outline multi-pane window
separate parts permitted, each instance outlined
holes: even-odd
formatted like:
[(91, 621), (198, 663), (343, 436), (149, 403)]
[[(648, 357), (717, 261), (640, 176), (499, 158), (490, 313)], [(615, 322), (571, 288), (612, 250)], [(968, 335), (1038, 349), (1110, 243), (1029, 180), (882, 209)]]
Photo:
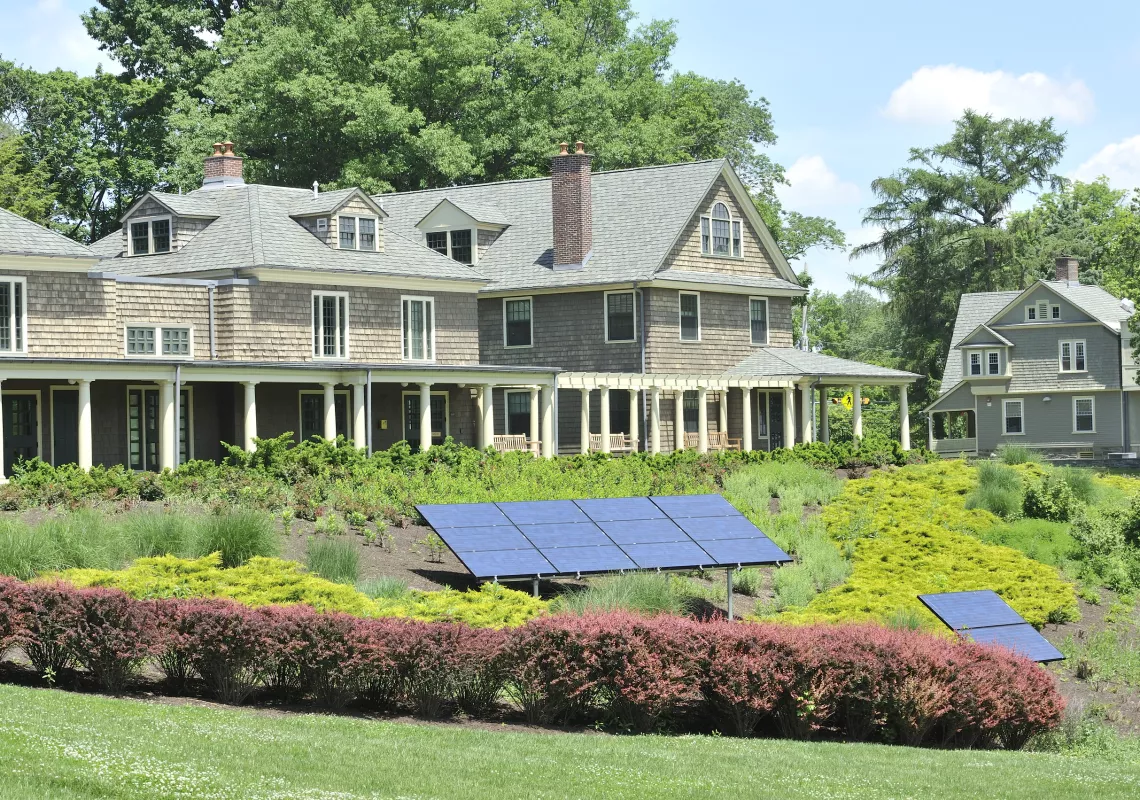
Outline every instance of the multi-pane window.
[(448, 236), (447, 232), (429, 232), (426, 236), (427, 246), (443, 255), (448, 256)]
[(679, 296), (680, 312), (680, 337), (682, 341), (698, 341), (700, 337), (700, 323), (699, 294), (681, 292)]
[(622, 292), (610, 292), (605, 295), (606, 315), (605, 326), (606, 342), (626, 342), (635, 340), (635, 296), (632, 290)]
[(1051, 305), (1051, 319), (1061, 319), (1061, 309), (1060, 305)]
[(473, 232), (470, 228), (448, 231), (426, 233), (426, 243), (428, 247), (461, 263), (470, 264), (474, 263)]
[(506, 393), (507, 433), (513, 435), (530, 435), (530, 392), (515, 391)]
[(683, 424), (685, 433), (693, 433), (698, 432), (699, 426), (699, 393), (696, 391), (685, 391), (683, 395)]
[(356, 250), (356, 218), (352, 217), (340, 217), (338, 222), (339, 244), (339, 249)]
[(733, 219), (725, 203), (718, 202), (713, 205), (710, 215), (700, 217), (702, 254), (710, 255), (739, 257), (742, 253), (742, 232), (741, 221)]
[(26, 353), (26, 284), (24, 278), (4, 277), (0, 279), (0, 353)]
[(969, 354), (970, 366), (970, 374), (974, 376), (978, 376), (982, 375), (982, 354), (978, 352), (972, 352)]
[(526, 347), (532, 345), (532, 302), (530, 298), (509, 298), (504, 300), (504, 331), (505, 347)]
[(163, 327), (161, 331), (162, 341), (162, 355), (167, 356), (188, 356), (190, 352), (190, 328), (169, 328)]
[(156, 327), (128, 327), (126, 331), (126, 355), (156, 355)]
[(314, 358), (348, 358), (348, 298), (346, 293), (314, 293), (312, 297), (313, 331), (313, 348), (312, 353)]
[(1003, 400), (1003, 407), (1004, 429), (1005, 434), (1024, 434), (1023, 401), (1019, 399), (1017, 400)]
[(1086, 372), (1086, 345), (1084, 340), (1074, 340), (1072, 341), (1060, 341), (1059, 346), (1059, 368), (1061, 372)]
[[(130, 387), (127, 396), (128, 446), (128, 459), (131, 470), (159, 470), (159, 452), (160, 390), (156, 388)], [(179, 396), (178, 421), (178, 464), (185, 463), (192, 455), (192, 432), (191, 393), (189, 389), (182, 389)]]
[(996, 351), (989, 351), (987, 354), (987, 369), (989, 375), (1000, 375), (1000, 354)]
[(433, 319), (434, 303), (432, 298), (412, 297), (404, 297), (402, 303), (403, 359), (414, 361), (429, 361), (434, 359), (434, 336)]
[(1073, 433), (1091, 433), (1095, 432), (1095, 399), (1092, 397), (1077, 397), (1073, 399), (1074, 421)]
[(372, 218), (359, 218), (358, 222), (359, 232), (359, 249), (367, 251), (376, 251), (376, 221)]
[(191, 329), (187, 326), (175, 326), (171, 327), (150, 325), (128, 325), (125, 331), (125, 351), (127, 356), (137, 356), (192, 357)]
[(755, 345), (768, 345), (768, 304), (766, 299), (753, 297), (750, 301), (750, 317), (751, 343)]
[(338, 248), (344, 250), (375, 251), (377, 222), (375, 217), (338, 216)]
[(131, 256), (139, 255), (168, 253), (171, 249), (171, 218), (157, 218), (153, 219), (131, 221), (129, 225), (129, 252)]

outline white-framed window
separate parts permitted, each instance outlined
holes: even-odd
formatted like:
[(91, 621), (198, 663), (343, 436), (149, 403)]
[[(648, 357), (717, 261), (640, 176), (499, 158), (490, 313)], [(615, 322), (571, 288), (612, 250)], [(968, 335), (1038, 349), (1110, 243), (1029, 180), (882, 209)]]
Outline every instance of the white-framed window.
[(189, 359), (193, 357), (193, 339), (192, 326), (184, 325), (156, 325), (148, 323), (130, 323), (125, 326), (125, 356), (130, 357), (161, 357)]
[(1057, 320), (1061, 319), (1061, 306), (1058, 304), (1054, 304), (1050, 306), (1050, 319)]
[(752, 345), (765, 345), (769, 344), (768, 333), (768, 302), (767, 298), (750, 297), (749, 301), (750, 313), (750, 337)]
[(1000, 356), (1000, 352), (996, 350), (986, 351), (987, 375), (993, 376), (1001, 374)]
[(604, 292), (604, 299), (605, 310), (604, 317), (605, 339), (606, 343), (625, 342), (631, 342), (636, 340), (636, 311), (635, 292), (630, 290)]
[(349, 327), (348, 292), (312, 292), (312, 339), (313, 343), (312, 356), (318, 359), (343, 359), (348, 357)]
[(1091, 396), (1073, 398), (1073, 433), (1096, 433), (1095, 418), (1095, 398)]
[(433, 361), (435, 356), (434, 299), (430, 297), (404, 296), (401, 300), (402, 353), (404, 361)]
[(1025, 312), (1025, 321), (1037, 321), (1037, 310), (1035, 305), (1027, 305), (1024, 310)]
[(321, 217), (316, 220), (316, 228), (318, 233), (322, 235), (327, 234), (328, 228), (328, 218)]
[(727, 205), (722, 202), (715, 202), (710, 210), (709, 214), (700, 218), (702, 254), (727, 257), (742, 257), (742, 225), (740, 220), (733, 218)]
[(473, 264), (475, 252), (474, 244), (475, 240), (475, 232), (471, 229), (458, 229), (449, 231), (437, 231), (425, 233), (426, 243), (429, 248), (464, 264)]
[(1003, 402), (1003, 431), (1005, 435), (1024, 435), (1025, 431), (1024, 420), (1024, 403), (1022, 399), (1005, 399)]
[(1084, 340), (1068, 340), (1059, 342), (1059, 371), (1063, 373), (1082, 372), (1087, 371), (1086, 344)]
[(679, 328), (681, 341), (700, 341), (701, 336), (700, 313), (700, 294), (695, 292), (679, 292)]
[(982, 361), (983, 353), (976, 351), (971, 351), (969, 354), (969, 374), (972, 376), (981, 376), (983, 373)]
[(507, 434), (530, 436), (530, 413), (530, 390), (506, 390), (504, 393)]
[(376, 251), (376, 235), (378, 223), (377, 218), (373, 216), (352, 216), (338, 215), (338, 249), (347, 250)]
[(128, 221), (128, 256), (134, 256), (168, 253), (172, 250), (172, 218), (169, 216), (136, 218)]
[(27, 354), (27, 300), (26, 281), (25, 277), (0, 276), (0, 355)]
[[(130, 469), (156, 471), (160, 469), (160, 450), (161, 390), (151, 385), (127, 385), (127, 442), (128, 462)], [(193, 446), (194, 440), (193, 387), (183, 385), (179, 396), (178, 423), (178, 464), (194, 458)]]
[(515, 298), (504, 298), (503, 303), (504, 335), (504, 346), (508, 348), (530, 347), (533, 343), (532, 312), (533, 305), (531, 297), (517, 297)]

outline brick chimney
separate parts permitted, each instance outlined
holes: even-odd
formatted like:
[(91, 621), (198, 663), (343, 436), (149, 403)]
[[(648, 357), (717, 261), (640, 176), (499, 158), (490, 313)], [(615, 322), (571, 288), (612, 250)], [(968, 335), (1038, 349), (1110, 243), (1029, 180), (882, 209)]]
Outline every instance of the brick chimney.
[(1058, 282), (1063, 282), (1073, 285), (1079, 284), (1079, 262), (1077, 259), (1065, 256), (1055, 258), (1055, 280)]
[(568, 143), (560, 143), (560, 153), (553, 157), (551, 164), (551, 179), (554, 255), (553, 265), (555, 270), (572, 270), (581, 269), (592, 255), (592, 207), (590, 155), (585, 152), (583, 142), (577, 140), (574, 153), (570, 153)]
[(234, 143), (230, 141), (213, 144), (213, 153), (204, 160), (204, 176), (202, 189), (220, 188), (231, 186), (244, 185), (243, 174), (243, 159), (237, 156), (234, 151)]

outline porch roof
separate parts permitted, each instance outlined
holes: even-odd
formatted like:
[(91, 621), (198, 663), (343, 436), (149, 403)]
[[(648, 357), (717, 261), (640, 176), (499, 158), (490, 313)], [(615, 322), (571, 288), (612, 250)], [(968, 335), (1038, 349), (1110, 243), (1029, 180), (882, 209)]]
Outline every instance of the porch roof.
[(780, 378), (797, 381), (807, 378), (815, 378), (827, 383), (843, 382), (850, 383), (858, 378), (870, 383), (895, 384), (909, 384), (922, 377), (914, 373), (825, 355), (820, 353), (789, 348), (760, 348), (726, 372), (726, 376), (758, 378)]

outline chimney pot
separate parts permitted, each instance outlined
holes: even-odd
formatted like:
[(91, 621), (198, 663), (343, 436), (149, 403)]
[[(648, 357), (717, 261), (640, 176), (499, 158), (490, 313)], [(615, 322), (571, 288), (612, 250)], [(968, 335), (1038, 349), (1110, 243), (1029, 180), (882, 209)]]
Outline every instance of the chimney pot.
[(1079, 284), (1079, 262), (1077, 259), (1065, 256), (1055, 258), (1055, 279), (1059, 282), (1063, 282), (1073, 285)]
[(243, 159), (237, 156), (234, 151), (234, 144), (232, 141), (216, 143), (212, 146), (213, 153), (204, 160), (203, 171), (203, 189), (210, 189), (244, 184), (243, 175)]
[(213, 151), (212, 156), (219, 156), (223, 154), (224, 150), (224, 146), (222, 142), (217, 142), (212, 145)]
[(553, 265), (555, 270), (570, 270), (581, 269), (592, 255), (592, 205), (590, 156), (585, 152), (584, 143), (578, 141), (574, 153), (569, 153), (569, 145), (565, 142), (560, 144), (560, 153), (551, 160), (551, 188), (554, 255)]
[(584, 142), (580, 140), (575, 142), (575, 154), (585, 154)]
[(559, 155), (569, 155), (569, 143), (565, 142), (561, 142), (559, 145), (560, 150)]

